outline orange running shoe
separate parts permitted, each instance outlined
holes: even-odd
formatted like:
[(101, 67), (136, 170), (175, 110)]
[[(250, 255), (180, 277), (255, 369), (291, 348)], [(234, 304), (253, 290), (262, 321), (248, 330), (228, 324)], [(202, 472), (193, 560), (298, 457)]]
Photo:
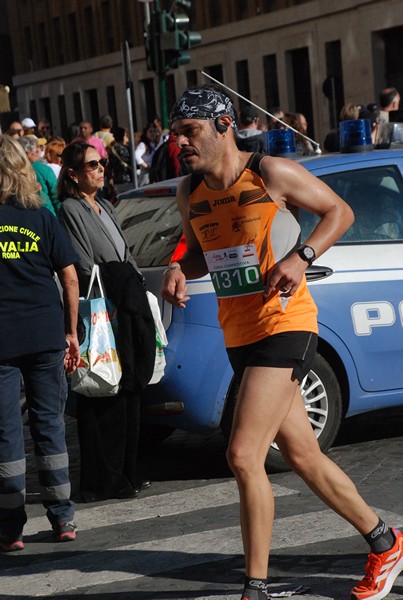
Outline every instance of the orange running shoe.
[(369, 553), (368, 560), (365, 569), (366, 573), (364, 577), (351, 591), (351, 600), (379, 600), (385, 597), (390, 591), (397, 577), (403, 569), (403, 533), (396, 529), (392, 529), (396, 539), (394, 546), (391, 549), (380, 554)]

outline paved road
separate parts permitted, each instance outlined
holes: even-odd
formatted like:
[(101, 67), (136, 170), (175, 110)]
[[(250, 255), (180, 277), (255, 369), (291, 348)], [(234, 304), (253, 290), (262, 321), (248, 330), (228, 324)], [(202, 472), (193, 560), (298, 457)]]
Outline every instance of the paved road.
[[(0, 556), (0, 598), (22, 599), (55, 597), (59, 599), (92, 597), (101, 600), (239, 600), (243, 569), (242, 548), (238, 525), (238, 507), (236, 487), (225, 461), (225, 442), (220, 434), (192, 435), (179, 432), (144, 458), (154, 484), (134, 500), (77, 505), (77, 522), (80, 530), (76, 542), (62, 545), (52, 543), (43, 509), (39, 501), (31, 446), (27, 429), (27, 439), (29, 520), (25, 533), (26, 548), (23, 552)], [(272, 588), (303, 584), (311, 587), (308, 594), (293, 597), (308, 600), (343, 600), (348, 598), (351, 587), (362, 575), (367, 549), (361, 537), (348, 525), (324, 506), (293, 473), (271, 475), (276, 497), (276, 518), (270, 569)], [(330, 455), (347, 471), (369, 502), (391, 525), (403, 527), (403, 410), (398, 410), (349, 420)], [(67, 436), (71, 460), (73, 495), (77, 497), (79, 462), (74, 419), (67, 417)], [(399, 576), (389, 600), (403, 598), (403, 576)]]

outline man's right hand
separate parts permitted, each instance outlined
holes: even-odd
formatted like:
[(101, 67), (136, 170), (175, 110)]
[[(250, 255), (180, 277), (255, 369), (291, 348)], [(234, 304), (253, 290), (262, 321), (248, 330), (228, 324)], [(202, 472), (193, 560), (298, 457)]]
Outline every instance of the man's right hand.
[(161, 294), (166, 301), (175, 306), (182, 308), (186, 308), (186, 302), (190, 299), (186, 294), (186, 278), (183, 272), (180, 269), (167, 272), (163, 277), (162, 281)]

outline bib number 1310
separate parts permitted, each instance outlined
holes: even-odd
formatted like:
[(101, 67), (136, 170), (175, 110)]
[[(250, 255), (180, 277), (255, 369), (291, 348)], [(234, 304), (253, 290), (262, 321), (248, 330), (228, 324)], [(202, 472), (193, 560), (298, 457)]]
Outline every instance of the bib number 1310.
[(205, 254), (211, 277), (218, 298), (233, 297), (252, 294), (264, 291), (256, 249), (253, 243), (249, 245), (223, 249), (219, 251), (206, 252)]
[(259, 270), (257, 266), (249, 266), (249, 267), (211, 273), (213, 283), (217, 296), (224, 297), (242, 295), (254, 293), (259, 291), (263, 291), (263, 287), (261, 284), (261, 279)]

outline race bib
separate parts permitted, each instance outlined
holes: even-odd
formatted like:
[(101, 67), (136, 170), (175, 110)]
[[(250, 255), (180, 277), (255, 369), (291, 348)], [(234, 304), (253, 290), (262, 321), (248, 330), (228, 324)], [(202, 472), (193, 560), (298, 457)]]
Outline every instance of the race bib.
[(245, 245), (204, 252), (204, 254), (217, 297), (220, 298), (227, 298), (247, 295), (262, 292), (264, 288), (261, 275), (260, 267), (255, 244), (252, 243)]

